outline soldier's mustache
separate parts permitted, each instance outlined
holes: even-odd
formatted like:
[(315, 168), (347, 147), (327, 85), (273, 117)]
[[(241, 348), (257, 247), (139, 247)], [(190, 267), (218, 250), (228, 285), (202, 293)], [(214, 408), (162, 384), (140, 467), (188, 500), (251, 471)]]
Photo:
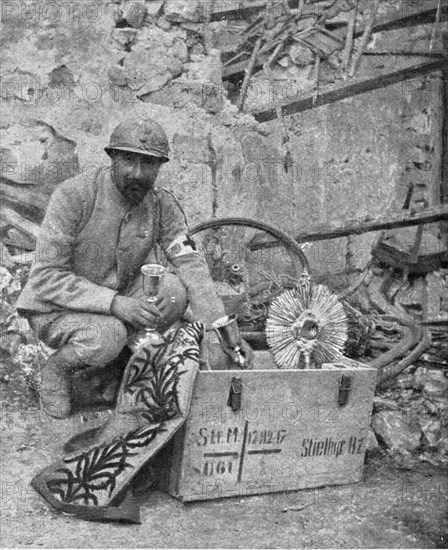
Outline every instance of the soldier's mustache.
[(137, 179), (139, 180), (131, 179), (126, 179), (126, 185), (129, 190), (134, 191), (143, 192), (147, 192), (149, 189), (147, 184), (147, 180)]

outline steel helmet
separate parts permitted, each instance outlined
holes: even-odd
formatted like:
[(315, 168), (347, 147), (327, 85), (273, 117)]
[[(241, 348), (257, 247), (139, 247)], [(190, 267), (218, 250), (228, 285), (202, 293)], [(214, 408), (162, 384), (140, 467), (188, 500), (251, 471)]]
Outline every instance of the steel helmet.
[(159, 157), (166, 163), (169, 159), (169, 154), (170, 150), (167, 135), (161, 126), (153, 120), (149, 118), (135, 118), (121, 123), (115, 128), (111, 136), (109, 144), (105, 149), (107, 154), (113, 151), (126, 151), (154, 157)]

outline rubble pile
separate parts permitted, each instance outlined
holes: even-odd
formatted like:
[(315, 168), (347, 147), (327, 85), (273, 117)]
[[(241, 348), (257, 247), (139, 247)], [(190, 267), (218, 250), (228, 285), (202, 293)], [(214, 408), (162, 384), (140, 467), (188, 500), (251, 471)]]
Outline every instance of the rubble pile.
[[(108, 72), (113, 85), (128, 87), (145, 101), (152, 101), (149, 95), (160, 90), (177, 78), (193, 92), (198, 80), (216, 86), (223, 84), (221, 91), (242, 109), (246, 103), (246, 110), (256, 109), (277, 99), (282, 100), (292, 96), (318, 95), (321, 88), (356, 76), (362, 60), (363, 68), (371, 71), (396, 65), (397, 58), (392, 59), (387, 54), (393, 51), (398, 38), (408, 55), (419, 56), (428, 45), (428, 34), (419, 29), (411, 32), (411, 37), (397, 31), (393, 37), (382, 36), (381, 29), (398, 17), (394, 2), (339, 0), (297, 2), (298, 7), (292, 8), (286, 0), (269, 3), (254, 0), (217, 2), (205, 0), (151, 0), (134, 2), (124, 1), (118, 2), (119, 8), (113, 39), (117, 46), (128, 55), (117, 57), (117, 65)], [(146, 61), (147, 70), (145, 74), (135, 75), (135, 62)], [(177, 34), (175, 44), (165, 36), (157, 36), (159, 30)], [(151, 51), (160, 51), (161, 56), (151, 56)], [(210, 64), (210, 56), (216, 60)]]
[(37, 340), (27, 321), (18, 315), (15, 307), (15, 303), (26, 281), (29, 271), (29, 265), (23, 265), (10, 256), (3, 253), (0, 267), (2, 300), (0, 306), (0, 407), (5, 410), (11, 407), (32, 403), (36, 400), (39, 382), (39, 368), (52, 351), (44, 343)]
[[(431, 294), (434, 290), (431, 279), (444, 279), (446, 268), (423, 276), (403, 277), (403, 271), (393, 273), (374, 264), (354, 293), (347, 298), (351, 304), (350, 308), (362, 316), (362, 322), (354, 323), (365, 342), (363, 355), (359, 358), (351, 341), (350, 355), (378, 369), (377, 385), (372, 418), (371, 449), (379, 445), (400, 462), (410, 466), (418, 460), (425, 461), (435, 465), (448, 465), (448, 340), (447, 336), (448, 318), (448, 305), (444, 299), (447, 289), (446, 285), (440, 287), (438, 297)], [(438, 307), (428, 307), (429, 297), (438, 302)]]
[(379, 391), (374, 400), (374, 413), (372, 419), (372, 428), (379, 442), (388, 449), (391, 454), (402, 461), (421, 460), (436, 465), (448, 466), (448, 379), (443, 371), (412, 365), (397, 377), (392, 388), (386, 391)]

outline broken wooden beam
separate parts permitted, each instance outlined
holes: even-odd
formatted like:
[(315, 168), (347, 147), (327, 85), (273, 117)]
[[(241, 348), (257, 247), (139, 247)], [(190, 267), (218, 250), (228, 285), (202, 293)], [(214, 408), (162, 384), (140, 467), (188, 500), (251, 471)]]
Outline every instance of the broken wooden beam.
[(312, 226), (306, 230), (300, 231), (294, 238), (299, 242), (306, 242), (337, 238), (346, 236), (363, 234), (368, 232), (393, 229), (403, 227), (407, 227), (436, 222), (444, 220), (448, 220), (448, 204), (417, 212), (408, 211), (386, 214), (375, 219), (371, 217), (364, 218), (360, 220), (351, 220), (347, 221), (341, 225), (336, 222), (325, 223), (318, 226)]
[[(213, 10), (214, 3), (211, 1), (207, 3), (204, 12), (207, 10), (208, 13), (204, 13), (204, 21), (220, 21), (224, 19), (244, 19), (256, 15), (265, 10), (269, 3), (265, 0), (261, 1), (257, 1), (255, 5), (243, 7), (241, 2), (236, 2), (227, 0), (227, 4), (228, 8), (226, 10), (226, 0), (217, 3), (215, 4), (221, 7), (218, 12)], [(313, 10), (313, 13), (322, 13), (323, 9), (314, 8), (310, 5), (315, 4), (324, 3), (328, 4), (327, 0), (308, 0), (307, 7), (309, 11)], [(289, 0), (288, 3), (289, 8), (294, 9), (298, 8), (300, 4), (300, 0)], [(209, 4), (212, 9), (207, 9)], [(232, 7), (236, 5), (239, 7)]]
[[(426, 0), (426, 2), (421, 4), (425, 6), (425, 10), (410, 11), (406, 14), (402, 12), (400, 15), (389, 18), (382, 18), (377, 21), (373, 28), (372, 33), (394, 30), (406, 27), (434, 23), (436, 17), (439, 0)], [(445, 21), (448, 14), (448, 4), (447, 0), (443, 0), (443, 4), (441, 7), (441, 16)]]
[[(332, 222), (313, 225), (296, 233), (295, 240), (300, 243), (326, 240), (362, 234), (368, 232), (386, 230), (437, 222), (444, 220), (448, 220), (448, 205), (444, 205), (424, 210), (420, 212), (405, 211), (396, 213), (391, 213), (375, 218), (369, 217), (358, 220), (349, 220), (341, 224), (340, 222)], [(274, 247), (278, 245), (278, 241), (265, 241), (260, 243), (255, 243), (251, 245), (251, 250)]]
[(6, 245), (11, 246), (22, 251), (34, 251), (36, 247), (36, 239), (27, 233), (25, 233), (14, 227), (12, 227), (7, 231), (6, 236), (2, 237), (2, 240)]
[(362, 35), (355, 51), (352, 56), (350, 67), (348, 69), (348, 76), (353, 77), (356, 70), (360, 62), (361, 57), (370, 39), (370, 38), (378, 10), (379, 6), (380, 0), (373, 0), (370, 9), (369, 16)]
[[(415, 2), (419, 9), (413, 11), (411, 1), (408, 11), (404, 5), (403, 5), (399, 16), (381, 18), (374, 28), (374, 32), (378, 32), (400, 28), (411, 25), (418, 24), (432, 23), (438, 6), (439, 0), (426, 0), (420, 4)], [(216, 4), (222, 8), (214, 12), (212, 2), (209, 3), (212, 9), (204, 8), (204, 20), (213, 21), (219, 21), (225, 19), (244, 19), (256, 15), (265, 10), (268, 3), (266, 0), (260, 1), (251, 6), (242, 7), (242, 2), (233, 2), (228, 0), (227, 9), (225, 0)], [(323, 13), (325, 6), (320, 7), (312, 5), (321, 4), (331, 4), (323, 0), (308, 0), (303, 13), (313, 13), (319, 15)], [(297, 9), (300, 4), (300, 0), (288, 0), (288, 5), (290, 9)], [(448, 10), (448, 3), (444, 0), (441, 7), (442, 14)], [(239, 4), (239, 8), (232, 7), (232, 5)], [(425, 9), (422, 11), (423, 4)]]
[(278, 108), (280, 108), (283, 116), (287, 116), (338, 101), (401, 82), (448, 68), (448, 56), (437, 61), (419, 64), (384, 75), (352, 84), (347, 85), (327, 92), (322, 92), (316, 100), (311, 96), (304, 98), (298, 95), (293, 96), (286, 100), (268, 104), (261, 110), (256, 110), (252, 111), (254, 118), (261, 123), (270, 121), (278, 118)]
[(16, 228), (27, 235), (34, 241), (37, 237), (39, 229), (39, 225), (25, 218), (18, 213), (14, 210), (7, 207), (3, 207), (1, 213), (1, 218), (9, 224)]
[(448, 261), (448, 251), (443, 249), (434, 253), (429, 253), (423, 249), (422, 254), (417, 254), (415, 258), (411, 258), (410, 254), (399, 251), (391, 247), (387, 247), (383, 242), (372, 250), (372, 256), (377, 263), (384, 264), (388, 266), (402, 271), (405, 270), (408, 274), (424, 276), (433, 271), (441, 269)]
[(33, 260), (36, 252), (27, 252), (23, 251), (20, 253), (15, 255), (11, 255), (8, 249), (5, 245), (4, 242), (0, 241), (0, 265), (9, 268), (13, 268), (17, 264), (23, 264), (21, 265), (30, 264)]
[(246, 97), (247, 91), (249, 87), (250, 83), (250, 79), (252, 75), (256, 59), (261, 47), (263, 38), (260, 35), (257, 39), (248, 65), (246, 69), (246, 73), (238, 102), (238, 110), (242, 111)]
[(45, 211), (49, 201), (49, 194), (40, 187), (33, 185), (19, 184), (9, 183), (2, 180), (0, 182), (0, 201), (8, 200), (15, 203), (19, 203), (28, 206), (32, 206), (41, 210)]
[[(432, 0), (426, 4), (424, 11), (420, 10), (405, 14), (396, 15), (379, 19), (373, 27), (372, 34), (385, 31), (394, 30), (405, 27), (417, 26), (417, 25), (434, 23), (437, 11), (438, 0), (434, 1)], [(244, 71), (247, 65), (247, 60), (229, 65), (223, 68), (223, 79), (233, 79), (244, 76)], [(441, 21), (446, 21), (448, 18), (448, 3), (444, 3), (441, 9)], [(348, 26), (344, 23), (339, 23), (332, 25), (330, 21), (327, 25), (327, 27), (339, 30)], [(360, 37), (365, 29), (361, 26), (354, 34), (354, 38)], [(255, 65), (255, 69), (261, 68), (263, 60), (260, 56)]]

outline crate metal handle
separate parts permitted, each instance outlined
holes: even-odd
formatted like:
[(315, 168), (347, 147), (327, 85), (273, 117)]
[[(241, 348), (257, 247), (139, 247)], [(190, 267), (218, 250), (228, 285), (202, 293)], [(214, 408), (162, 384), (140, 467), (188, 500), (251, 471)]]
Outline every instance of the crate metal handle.
[(239, 411), (241, 409), (242, 399), (243, 386), (243, 382), (242, 378), (238, 377), (233, 377), (231, 383), (228, 401), (227, 400), (227, 405), (231, 408), (233, 412)]
[(345, 406), (348, 402), (350, 393), (352, 389), (352, 377), (348, 375), (342, 375), (339, 384), (339, 388), (338, 403), (340, 407)]

